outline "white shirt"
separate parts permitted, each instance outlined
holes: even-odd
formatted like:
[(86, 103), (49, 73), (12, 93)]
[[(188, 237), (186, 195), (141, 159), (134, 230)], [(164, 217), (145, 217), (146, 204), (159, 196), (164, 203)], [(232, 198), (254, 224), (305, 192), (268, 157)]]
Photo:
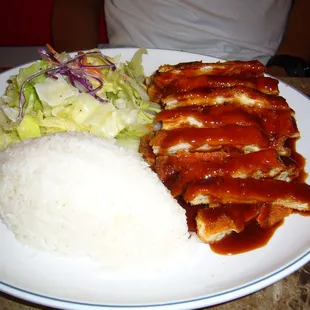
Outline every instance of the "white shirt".
[(291, 0), (105, 0), (105, 10), (109, 41), (112, 46), (130, 46), (182, 50), (204, 54), (224, 59), (238, 59), (243, 60), (258, 59), (264, 63), (275, 53), (281, 41), (292, 2)]

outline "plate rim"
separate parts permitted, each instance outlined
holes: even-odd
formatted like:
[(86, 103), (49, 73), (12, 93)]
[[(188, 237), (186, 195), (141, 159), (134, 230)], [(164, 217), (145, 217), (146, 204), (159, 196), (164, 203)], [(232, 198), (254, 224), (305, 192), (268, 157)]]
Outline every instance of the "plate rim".
[[(25, 289), (0, 281), (0, 291), (18, 298), (32, 302), (42, 304), (48, 306), (52, 305), (49, 303), (42, 303), (45, 301), (50, 301), (61, 306), (70, 305), (74, 305), (74, 308), (71, 307), (67, 309), (83, 309), (85, 306), (91, 309), (98, 309), (102, 308), (109, 309), (141, 309), (150, 308), (154, 309), (159, 308), (168, 308), (172, 306), (192, 305), (224, 296), (227, 298), (222, 299), (221, 303), (234, 300), (252, 293), (264, 288), (291, 274), (306, 264), (310, 261), (310, 248), (300, 255), (294, 260), (278, 269), (252, 281), (250, 281), (234, 288), (203, 296), (191, 299), (179, 300), (169, 302), (145, 304), (134, 304), (130, 305), (118, 304), (109, 304), (85, 302), (59, 298), (29, 291)], [(204, 306), (209, 306), (217, 304), (217, 303), (204, 304)], [(239, 292), (241, 294), (234, 294)]]

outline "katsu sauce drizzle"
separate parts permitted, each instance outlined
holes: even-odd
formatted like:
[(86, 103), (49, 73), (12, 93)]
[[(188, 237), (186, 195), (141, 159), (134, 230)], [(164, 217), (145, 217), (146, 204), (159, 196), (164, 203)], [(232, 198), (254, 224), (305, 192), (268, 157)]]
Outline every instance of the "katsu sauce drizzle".
[[(266, 228), (262, 228), (256, 221), (252, 221), (245, 226), (244, 230), (238, 233), (233, 232), (225, 237), (221, 240), (215, 243), (209, 245), (212, 251), (218, 254), (225, 255), (233, 255), (242, 253), (256, 249), (265, 246), (269, 241), (275, 232), (284, 222), (283, 220), (270, 227)], [(190, 206), (186, 204), (183, 200), (179, 200), (179, 204), (185, 209), (186, 213), (188, 228), (189, 232), (196, 232), (196, 218), (198, 210), (204, 208), (200, 206)]]
[(254, 221), (251, 222), (245, 226), (244, 230), (239, 233), (233, 232), (214, 244), (209, 244), (212, 251), (218, 254), (225, 255), (231, 255), (243, 253), (249, 251), (265, 246), (269, 241), (273, 235), (276, 230), (282, 225), (284, 221), (283, 220), (272, 226), (267, 228), (263, 228), (259, 226), (259, 224)]
[[(279, 96), (278, 80), (264, 77), (265, 66), (258, 63), (247, 63), (246, 67), (254, 68), (250, 73), (246, 70), (244, 62), (229, 62), (222, 64), (204, 64), (200, 62), (192, 62), (161, 66), (152, 77), (151, 91), (149, 95), (165, 109), (156, 116), (156, 122), (160, 125), (153, 134), (149, 141), (153, 151), (154, 170), (179, 203), (186, 211), (188, 230), (197, 234), (198, 238), (209, 245), (214, 252), (224, 255), (232, 255), (249, 251), (265, 246), (278, 228), (283, 224), (286, 217), (293, 213), (309, 216), (310, 212), (295, 211), (291, 208), (308, 208), (310, 197), (310, 187), (306, 184), (305, 159), (296, 150), (296, 140), (299, 133), (293, 111), (289, 106), (285, 98)], [(220, 159), (212, 160), (214, 154), (227, 154)]]
[[(304, 169), (305, 168), (306, 160), (303, 156), (296, 151), (296, 145), (297, 139), (291, 138), (289, 139), (287, 139), (285, 143), (285, 147), (289, 148), (291, 150), (291, 154), (289, 158), (288, 159), (294, 162), (296, 165), (300, 170), (299, 174), (295, 180), (294, 178), (294, 181), (301, 182), (305, 182), (308, 176)], [(285, 164), (286, 159), (284, 156), (282, 159)]]
[[(296, 145), (297, 139), (287, 139), (285, 146), (291, 149), (291, 152), (290, 159), (294, 161), (301, 170), (298, 176), (294, 181), (301, 182), (305, 182), (308, 176), (308, 173), (306, 173), (304, 168), (306, 163), (306, 159), (300, 154), (296, 151)], [(294, 210), (293, 212), (294, 214), (298, 214), (304, 216), (310, 216), (310, 212), (309, 212)]]
[[(251, 251), (266, 245), (272, 237), (277, 229), (284, 223), (284, 219), (271, 226), (266, 228), (261, 227), (254, 219), (248, 223), (246, 223), (244, 228), (240, 233), (233, 232), (226, 236), (221, 240), (209, 245), (211, 250), (217, 254), (226, 255), (233, 255)], [(304, 169), (305, 165), (305, 158), (296, 151), (296, 139), (288, 139), (285, 146), (291, 148), (291, 153), (290, 158), (284, 158), (282, 162), (294, 162), (300, 170), (299, 174), (292, 182), (304, 182), (308, 176)], [(196, 220), (197, 214), (199, 210), (207, 206), (192, 206), (186, 203), (183, 199), (179, 199), (178, 202), (186, 211), (187, 222), (189, 231), (197, 233)], [(309, 216), (310, 212), (297, 211), (292, 211), (303, 216)], [(241, 216), (245, 212), (240, 212)], [(239, 221), (235, 217), (234, 220)]]

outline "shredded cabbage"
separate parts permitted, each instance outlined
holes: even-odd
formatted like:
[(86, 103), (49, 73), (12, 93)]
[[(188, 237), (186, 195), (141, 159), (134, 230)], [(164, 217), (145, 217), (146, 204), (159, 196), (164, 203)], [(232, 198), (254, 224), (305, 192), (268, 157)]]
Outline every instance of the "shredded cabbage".
[[(28, 67), (20, 69), (18, 74), (11, 77), (5, 93), (0, 99), (0, 149), (4, 149), (12, 144), (29, 138), (38, 137), (48, 134), (61, 131), (71, 131), (88, 132), (101, 137), (120, 140), (127, 139), (136, 141), (149, 130), (149, 126), (153, 121), (155, 115), (160, 109), (158, 105), (150, 102), (144, 83), (144, 72), (142, 64), (142, 56), (147, 53), (147, 49), (141, 48), (136, 52), (131, 61), (127, 62), (119, 62), (119, 55), (111, 58), (102, 54), (99, 50), (95, 50), (73, 56), (66, 53), (59, 54), (54, 51), (39, 50), (42, 60), (37, 61)], [(119, 142), (125, 144), (129, 143)]]

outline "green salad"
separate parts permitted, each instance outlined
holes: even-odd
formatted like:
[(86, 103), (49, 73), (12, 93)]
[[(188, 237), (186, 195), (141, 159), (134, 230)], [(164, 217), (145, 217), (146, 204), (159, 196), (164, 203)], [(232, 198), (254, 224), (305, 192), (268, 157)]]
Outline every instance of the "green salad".
[(51, 47), (50, 50), (40, 49), (41, 59), (35, 62), (26, 68), (21, 68), (18, 74), (10, 77), (6, 92), (0, 99), (0, 151), (12, 144), (30, 138), (38, 137), (57, 132), (75, 131), (91, 133), (98, 136), (121, 141), (137, 140), (149, 130), (155, 115), (160, 109), (157, 104), (150, 102), (144, 83), (145, 78), (142, 63), (142, 56), (148, 52), (143, 48), (138, 50), (129, 62), (119, 62), (120, 56), (109, 57), (96, 50), (77, 53), (74, 57), (67, 53), (57, 53)]

